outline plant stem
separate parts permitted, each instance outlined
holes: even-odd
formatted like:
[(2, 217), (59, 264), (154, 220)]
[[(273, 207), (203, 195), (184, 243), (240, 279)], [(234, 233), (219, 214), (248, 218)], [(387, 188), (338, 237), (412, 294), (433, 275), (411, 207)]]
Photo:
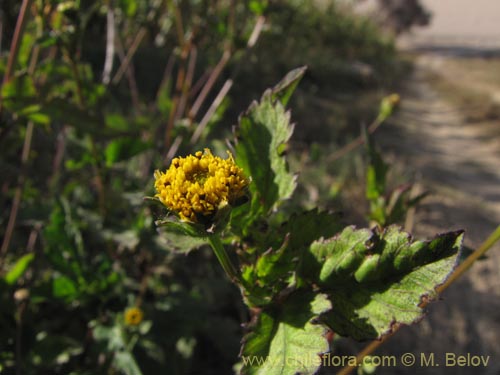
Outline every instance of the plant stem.
[(494, 232), (468, 257), (458, 266), (446, 281), (446, 282), (437, 288), (437, 292), (440, 293), (446, 289), (453, 283), (462, 275), (482, 256), (497, 242), (500, 240), (500, 226), (498, 226)]
[(235, 283), (241, 283), (241, 279), (239, 274), (231, 261), (224, 248), (223, 244), (219, 235), (217, 234), (213, 234), (208, 237), (209, 242), (217, 257), (222, 267), (230, 279)]
[(19, 174), (18, 183), (16, 187), (9, 217), (3, 240), (0, 249), (0, 268), (3, 266), (4, 258), (8, 250), (13, 232), (15, 227), (18, 211), (21, 205), (22, 195), (24, 187), (29, 159), (34, 129), (34, 123), (30, 120), (27, 125), (23, 147), (21, 157), (21, 170)]

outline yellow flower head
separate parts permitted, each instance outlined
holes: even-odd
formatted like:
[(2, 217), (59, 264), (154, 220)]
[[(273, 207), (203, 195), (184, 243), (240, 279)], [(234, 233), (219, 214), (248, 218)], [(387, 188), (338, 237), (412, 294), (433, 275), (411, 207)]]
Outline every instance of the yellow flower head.
[(141, 323), (143, 319), (143, 312), (140, 308), (136, 307), (131, 307), (125, 310), (124, 318), (126, 325), (137, 325)]
[(184, 158), (174, 158), (167, 172), (154, 171), (156, 195), (165, 206), (179, 215), (182, 220), (196, 223), (212, 217), (222, 205), (233, 203), (244, 195), (249, 182), (243, 173), (242, 169), (235, 164), (232, 155), (228, 151), (229, 159), (223, 159), (213, 155), (208, 148), (203, 152), (199, 151)]

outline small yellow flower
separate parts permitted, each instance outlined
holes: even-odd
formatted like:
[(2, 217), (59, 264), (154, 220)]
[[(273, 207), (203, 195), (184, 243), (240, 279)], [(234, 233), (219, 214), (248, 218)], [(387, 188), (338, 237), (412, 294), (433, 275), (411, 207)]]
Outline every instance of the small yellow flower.
[(209, 219), (214, 216), (218, 209), (224, 205), (233, 203), (244, 195), (249, 182), (243, 173), (242, 169), (235, 164), (232, 155), (228, 151), (229, 159), (223, 159), (213, 155), (208, 148), (203, 152), (199, 151), (192, 155), (182, 158), (174, 158), (167, 172), (154, 171), (156, 195), (165, 206), (179, 215), (182, 220), (195, 223)]
[(136, 307), (131, 307), (126, 309), (124, 316), (125, 324), (128, 325), (133, 325), (133, 326), (137, 325), (141, 323), (144, 315), (142, 310), (140, 308)]

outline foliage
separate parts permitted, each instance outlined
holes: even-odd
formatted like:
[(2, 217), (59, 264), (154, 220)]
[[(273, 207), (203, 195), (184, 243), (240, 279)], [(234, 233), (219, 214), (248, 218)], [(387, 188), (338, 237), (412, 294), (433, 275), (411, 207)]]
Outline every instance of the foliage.
[[(314, 255), (322, 237), (331, 239), (347, 230), (337, 214), (300, 208), (292, 203), (297, 182), (286, 161), (293, 129), (286, 106), (305, 69), (295, 70), (242, 114), (234, 146), (236, 160), (252, 178), (249, 202), (222, 214), (216, 232), (226, 229), (220, 242), (199, 228), (163, 217), (164, 209), (144, 203), (143, 196), (153, 194), (153, 171), (166, 165), (175, 154), (183, 154), (209, 146), (221, 155), (220, 130), (226, 135), (243, 104), (292, 65), (311, 65), (303, 83), (309, 96), (332, 89), (330, 82), (338, 81), (339, 89), (375, 87), (394, 57), (392, 42), (382, 39), (371, 23), (347, 14), (334, 5), (326, 12), (291, 1), (257, 1), (241, 2), (197, 0), (167, 1), (122, 0), (113, 2), (32, 0), (19, 39), (13, 37), (22, 2), (3, 2), (0, 71), (4, 77), (0, 93), (0, 133), (2, 184), (0, 223), (0, 373), (106, 374), (195, 373), (209, 369), (214, 373), (229, 373), (238, 355), (240, 324), (247, 316), (236, 289), (224, 278), (206, 244), (211, 244), (226, 267), (239, 258), (236, 278), (241, 282), (244, 300), (255, 314), (245, 337), (244, 356), (270, 355), (282, 365), (285, 357), (312, 355), (328, 349), (320, 319), (335, 327), (331, 300), (340, 292), (321, 277), (315, 256), (333, 257), (333, 249)], [(405, 235), (395, 230), (373, 232), (362, 256), (354, 253), (361, 265), (377, 251), (392, 260), (394, 251), (374, 242)], [(417, 258), (410, 269), (393, 274), (393, 278), (411, 278), (426, 270), (431, 259)], [(383, 333), (388, 322), (379, 320), (358, 324), (357, 331)], [(434, 259), (449, 268), (453, 255), (438, 251)], [(249, 41), (259, 27), (263, 34), (253, 51)], [(350, 317), (368, 313), (358, 307), (341, 313)], [(131, 324), (127, 314), (139, 308), (144, 313)], [(433, 281), (423, 290), (412, 290), (413, 297), (431, 292)], [(276, 43), (283, 45), (291, 43), (279, 57), (274, 52)], [(367, 77), (351, 66), (361, 66), (376, 73)], [(434, 245), (416, 242), (412, 246), (401, 240), (403, 248)], [(268, 371), (249, 365), (244, 372)], [(415, 319), (421, 312), (416, 310), (402, 321)], [(306, 365), (309, 373), (317, 367), (315, 362)], [(302, 114), (317, 115), (312, 106)], [(224, 254), (224, 249), (232, 247), (236, 253)], [(350, 279), (353, 288), (359, 287), (357, 279)], [(294, 343), (283, 352), (284, 341)]]
[[(379, 338), (392, 332), (395, 326), (414, 323), (423, 317), (422, 300), (429, 301), (437, 296), (435, 288), (444, 283), (456, 265), (462, 240), (462, 232), (442, 233), (429, 241), (413, 241), (410, 235), (396, 226), (370, 230), (343, 225), (336, 215), (316, 211), (288, 213), (279, 209), (281, 203), (293, 193), (295, 185), (283, 152), (293, 129), (277, 91), (290, 86), (280, 83), (274, 89), (266, 91), (259, 102), (253, 103), (240, 120), (236, 133), (236, 162), (255, 177), (250, 186), (251, 201), (234, 210), (226, 235), (231, 237), (238, 257), (241, 273), (234, 267), (220, 240), (214, 241), (220, 233), (205, 232), (226, 273), (241, 289), (245, 303), (252, 309), (254, 316), (248, 325), (241, 352), (243, 363), (241, 374), (314, 374), (321, 366), (320, 356), (328, 351), (328, 342), (325, 337), (326, 330), (330, 329), (337, 334), (359, 340)], [(287, 75), (286, 80), (301, 80), (304, 69), (299, 69)], [(197, 225), (184, 221), (183, 226)]]
[[(0, 97), (0, 130), (2, 185), (0, 237), (2, 245), (0, 252), (0, 373), (53, 373), (188, 373), (195, 364), (211, 360), (214, 371), (228, 372), (237, 353), (239, 314), (231, 303), (231, 290), (220, 276), (213, 276), (212, 263), (204, 261), (204, 256), (195, 254), (180, 260), (171, 252), (183, 244), (158, 238), (154, 223), (159, 211), (144, 206), (142, 197), (149, 192), (154, 168), (162, 165), (170, 147), (190, 149), (190, 140), (219, 89), (217, 82), (223, 72), (213, 73), (222, 56), (237, 60), (265, 3), (259, 1), (231, 6), (207, 1), (158, 1), (128, 0), (112, 2), (51, 1), (32, 1), (25, 16), (25, 29), (17, 42), (13, 33), (21, 2), (2, 2), (2, 51), (0, 71), (5, 78)], [(144, 312), (144, 321), (135, 327), (125, 324), (124, 315), (129, 307), (138, 305)], [(223, 103), (212, 116), (200, 138), (204, 141), (213, 121), (220, 117), (227, 106)], [(188, 280), (186, 274), (190, 268), (196, 271)], [(8, 72), (10, 55), (15, 63)]]
[(395, 188), (387, 192), (387, 175), (389, 166), (382, 158), (369, 134), (365, 131), (364, 135), (368, 160), (366, 171), (366, 198), (370, 204), (370, 208), (368, 217), (372, 222), (381, 227), (400, 222), (406, 215), (409, 209), (419, 204), (428, 194), (427, 191), (411, 197), (413, 184), (406, 184)]
[[(354, 13), (345, 1), (328, 1), (280, 0), (270, 2), (268, 12), (269, 28), (249, 54), (256, 64), (246, 64), (242, 66), (239, 78), (240, 85), (234, 88), (244, 105), (252, 101), (286, 72), (300, 66), (308, 66), (306, 75), (290, 103), (294, 110), (294, 121), (301, 125), (295, 129), (293, 142), (300, 143), (342, 144), (349, 137), (359, 132), (359, 124), (370, 120), (376, 113), (381, 87), (386, 88), (397, 83), (405, 69), (397, 57), (392, 39), (383, 35), (372, 20)], [(232, 114), (236, 116), (242, 110), (240, 105)], [(268, 53), (279, 46), (279, 53)], [(253, 79), (255, 73), (259, 76), (258, 80)]]

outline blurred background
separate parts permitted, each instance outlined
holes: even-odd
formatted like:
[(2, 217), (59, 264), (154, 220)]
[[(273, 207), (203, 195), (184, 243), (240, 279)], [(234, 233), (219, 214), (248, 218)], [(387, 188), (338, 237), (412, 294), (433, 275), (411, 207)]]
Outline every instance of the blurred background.
[[(223, 156), (239, 114), (292, 69), (305, 65), (309, 67), (289, 105), (296, 126), (288, 152), (291, 168), (299, 173), (299, 187), (292, 202), (305, 209), (315, 207), (342, 212), (347, 223), (370, 225), (370, 203), (365, 196), (367, 157), (365, 147), (356, 147), (363, 126), (373, 130), (372, 137), (389, 168), (385, 184), (388, 198), (403, 188), (410, 198), (429, 192), (417, 206), (408, 204), (402, 215), (387, 215), (387, 224), (395, 221), (422, 239), (452, 229), (466, 229), (466, 247), (476, 248), (500, 222), (500, 3), (495, 0), (248, 0), (22, 0), (2, 0), (0, 11), (0, 192), (0, 374), (232, 374), (238, 359), (242, 328), (249, 316), (237, 290), (225, 277), (209, 248), (183, 254), (181, 246), (158, 233), (154, 222), (165, 213), (142, 200), (153, 194), (153, 171), (167, 167), (172, 158), (208, 147)], [(451, 368), (454, 374), (499, 374), (500, 368), (500, 259), (498, 246), (429, 308), (429, 315), (417, 325), (405, 327), (379, 349), (377, 354), (430, 353), (442, 359), (445, 353), (491, 355), (488, 368)], [(396, 91), (402, 99), (396, 113), (381, 125), (375, 122), (382, 98)], [(338, 353), (356, 354), (365, 345), (340, 339)], [(379, 368), (379, 373), (405, 373), (406, 368)], [(421, 372), (443, 374), (443, 368), (422, 368)]]

